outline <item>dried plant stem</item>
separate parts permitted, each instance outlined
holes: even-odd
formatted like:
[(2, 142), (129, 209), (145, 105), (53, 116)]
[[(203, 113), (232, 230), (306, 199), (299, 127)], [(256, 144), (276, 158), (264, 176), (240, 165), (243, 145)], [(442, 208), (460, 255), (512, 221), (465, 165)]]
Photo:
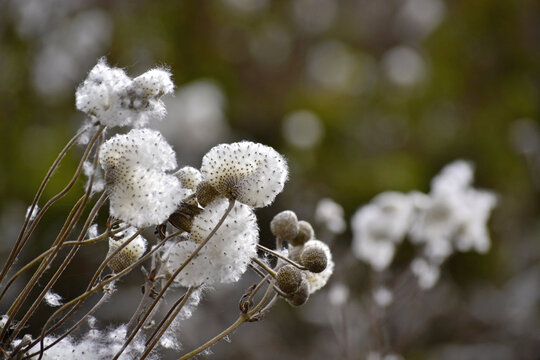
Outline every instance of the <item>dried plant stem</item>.
[(189, 287), (185, 294), (180, 297), (173, 305), (158, 325), (153, 333), (148, 339), (146, 343), (146, 347), (144, 352), (141, 356), (140, 360), (144, 360), (148, 356), (164, 333), (170, 326), (178, 314), (187, 302), (193, 291), (197, 288), (193, 287)]
[(260, 260), (258, 258), (254, 257), (255, 258), (250, 259), (258, 265), (274, 278), (276, 277), (277, 273), (272, 269), (265, 264)]
[(75, 330), (85, 321), (102, 305), (111, 297), (111, 293), (106, 291), (100, 299), (82, 318), (63, 334), (57, 338), (54, 342), (44, 347), (44, 341), (45, 337), (39, 337), (40, 347), (40, 351), (25, 356), (22, 360), (31, 358), (36, 355), (39, 354), (38, 360), (42, 360), (43, 352), (52, 347), (61, 341)]
[(8, 272), (22, 248), (25, 244), (25, 240), (22, 239), (31, 220), (31, 215), (36, 207), (41, 196), (47, 184), (51, 178), (54, 172), (71, 147), (75, 144), (77, 140), (87, 129), (84, 129), (78, 133), (71, 139), (68, 142), (60, 152), (48, 171), (38, 189), (24, 222), (17, 239), (0, 274), (0, 283), (3, 281)]
[[(28, 263), (10, 278), (6, 285), (2, 291), (0, 298), (4, 295), (5, 291), (12, 285), (14, 281), (33, 266), (35, 265), (46, 256), (50, 254), (54, 249), (50, 248), (38, 256)], [(81, 241), (67, 241), (62, 244), (62, 247), (72, 246), (79, 245), (87, 245), (96, 243), (100, 241), (109, 237), (113, 233), (108, 230), (107, 231), (98, 236), (94, 238)]]
[[(23, 317), (18, 323), (8, 341), (9, 342), (16, 338), (16, 337), (28, 320), (37, 309), (39, 305), (47, 293), (52, 287), (67, 267), (80, 247), (80, 244), (72, 248), (59, 267), (37, 298)], [(61, 230), (61, 233), (55, 242), (53, 246), (55, 246), (53, 251), (44, 262), (49, 266), (56, 255), (69, 235), (73, 230), (82, 214), (85, 207), (91, 196), (94, 176), (91, 176), (85, 193), (72, 219), (67, 226)], [(102, 206), (107, 198), (107, 194), (103, 193), (91, 210), (76, 241), (82, 241), (86, 235), (88, 230)], [(95, 154), (92, 165), (96, 168), (99, 157), (99, 149), (104, 140), (103, 134), (101, 134), (97, 143)], [(47, 267), (42, 267), (43, 271), (35, 279), (36, 282)], [(81, 163), (80, 162), (78, 172), (80, 172)]]
[[(52, 253), (45, 259), (42, 262), (27, 284), (24, 288), (19, 294), (7, 312), (8, 318), (6, 324), (3, 328), (0, 334), (0, 339), (3, 339), (7, 332), (16, 314), (20, 309), (27, 298), (29, 294), (41, 276), (45, 271), (51, 262), (55, 254), (59, 249), (58, 247), (55, 247)], [(80, 198), (77, 202), (66, 220), (63, 230), (70, 224), (77, 210), (79, 209), (82, 202), (83, 198)], [(65, 231), (61, 231), (56, 240), (55, 243), (56, 244), (58, 240)]]
[(178, 275), (193, 259), (208, 242), (221, 226), (233, 208), (235, 203), (235, 199), (229, 199), (229, 204), (226, 210), (212, 231), (208, 235), (205, 240), (203, 240), (190, 256), (184, 262), (171, 276), (167, 282), (162, 288), (160, 292), (156, 297), (156, 298), (151, 304), (133, 331), (126, 340), (122, 348), (118, 352), (112, 360), (117, 360), (125, 349), (136, 335), (139, 330), (146, 321), (163, 296), (165, 292), (170, 286)]
[(285, 261), (301, 270), (308, 270), (305, 267), (288, 258), (277, 252), (265, 247), (265, 246), (258, 244), (257, 243), (257, 248), (266, 252)]
[[(188, 353), (179, 358), (178, 360), (185, 360), (190, 358), (198, 354), (216, 343), (237, 329), (241, 325), (246, 322), (253, 321), (253, 316), (258, 313), (267, 301), (271, 293), (273, 288), (273, 283), (267, 289), (263, 297), (259, 302), (255, 308), (247, 313), (241, 313), (234, 323), (217, 335), (202, 345)], [(266, 282), (266, 278), (259, 283), (253, 292), (252, 295), (256, 293), (260, 289), (260, 285)], [(275, 301), (275, 297), (269, 302), (272, 303)]]
[[(85, 292), (74, 299), (65, 304), (54, 313), (47, 321), (43, 329), (41, 337), (44, 337), (62, 325), (69, 317), (82, 303), (85, 299), (103, 288), (110, 283), (122, 277), (131, 271), (131, 270), (145, 261), (151, 256), (155, 254), (165, 243), (166, 241), (182, 232), (182, 230), (166, 237), (157, 244), (145, 255), (122, 271), (109, 277), (92, 288), (94, 281), (93, 279)], [(56, 323), (52, 327), (48, 328), (49, 323), (57, 316), (71, 306), (74, 307)], [(123, 245), (118, 248), (108, 257), (109, 259), (115, 256), (124, 246)], [(127, 240), (125, 245), (131, 240)], [(137, 237), (136, 233), (133, 238)], [(108, 262), (107, 258), (104, 263)]]

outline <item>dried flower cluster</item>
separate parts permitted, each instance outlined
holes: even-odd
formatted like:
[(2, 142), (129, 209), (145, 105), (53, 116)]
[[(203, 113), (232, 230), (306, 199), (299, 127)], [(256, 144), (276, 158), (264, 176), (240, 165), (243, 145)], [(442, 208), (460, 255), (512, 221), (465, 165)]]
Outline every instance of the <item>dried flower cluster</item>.
[[(239, 320), (215, 338), (181, 358), (187, 358), (200, 353), (244, 322), (260, 320), (281, 297), (296, 307), (305, 303), (310, 295), (325, 285), (333, 271), (334, 263), (328, 246), (314, 237), (314, 231), (307, 221), (298, 221), (293, 211), (286, 211), (276, 215), (270, 227), (276, 238), (276, 249), (272, 250), (259, 245), (259, 229), (254, 209), (270, 205), (283, 189), (288, 177), (288, 166), (283, 156), (268, 146), (247, 141), (216, 145), (203, 157), (200, 169), (188, 166), (178, 169), (175, 151), (158, 131), (145, 128), (149, 121), (162, 119), (166, 113), (161, 97), (172, 92), (171, 72), (164, 69), (153, 69), (131, 80), (122, 69), (109, 67), (102, 58), (76, 91), (76, 107), (88, 115), (88, 120), (66, 149), (77, 142), (87, 145), (79, 167), (87, 178), (84, 195), (75, 208), (93, 205), (86, 220), (78, 210), (60, 231), (56, 242), (37, 261), (41, 262), (32, 279), (15, 300), (0, 324), (0, 346), (9, 357), (31, 359), (104, 359), (159, 358), (158, 347), (180, 349), (177, 329), (181, 328), (181, 321), (190, 317), (208, 286), (223, 283), (235, 283), (250, 268), (261, 277), (260, 282), (248, 289), (241, 299)], [(97, 330), (92, 314), (123, 286), (117, 280), (145, 262), (142, 297), (130, 320), (118, 327), (107, 330)], [(64, 300), (51, 289), (80, 247), (106, 240), (110, 243), (108, 252), (84, 293)], [(49, 206), (39, 209), (37, 195), (35, 203), (30, 206), (21, 234), (0, 276), (3, 281), (32, 232), (31, 221), (38, 223)], [(30, 307), (24, 306), (30, 291), (54, 260), (60, 248), (68, 245), (71, 250)], [(24, 326), (42, 300), (57, 309), (48, 319), (37, 339), (24, 332)], [(65, 323), (94, 293), (101, 293), (101, 299), (69, 329)], [(98, 212), (109, 201), (109, 218), (103, 232), (99, 233), (100, 224), (94, 223)], [(172, 305), (160, 321), (158, 309), (166, 295)], [(123, 126), (135, 128), (107, 138), (107, 129)], [(90, 324), (90, 330), (80, 336), (75, 336), (77, 328), (84, 323)], [(150, 227), (155, 231), (155, 242), (141, 232)], [(78, 237), (75, 225), (80, 219), (84, 223)], [(273, 268), (268, 261), (268, 255), (277, 259)], [(77, 241), (68, 241), (68, 236), (76, 236)], [(55, 171), (56, 162), (48, 176)], [(259, 259), (258, 250), (265, 255)], [(11, 284), (11, 279), (0, 298)]]

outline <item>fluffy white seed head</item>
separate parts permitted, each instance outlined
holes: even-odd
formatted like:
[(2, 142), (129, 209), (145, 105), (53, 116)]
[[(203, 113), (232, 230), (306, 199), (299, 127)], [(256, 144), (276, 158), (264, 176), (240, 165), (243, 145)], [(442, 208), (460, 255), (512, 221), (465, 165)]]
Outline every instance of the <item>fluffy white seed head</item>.
[(174, 152), (161, 135), (156, 131), (145, 129), (135, 129), (124, 135), (118, 135), (110, 139), (102, 145), (100, 161), (105, 173), (110, 202), (110, 214), (115, 217), (137, 227), (143, 227), (160, 224), (165, 221), (176, 208), (182, 199), (188, 195), (189, 190), (182, 188), (178, 178), (164, 172), (177, 166)]
[(288, 175), (288, 169), (285, 159), (271, 147), (256, 143), (244, 141), (236, 143), (219, 145), (214, 147), (203, 157), (201, 171), (204, 179), (208, 181), (225, 197), (235, 199), (247, 205), (254, 207), (263, 207), (269, 205), (282, 190)]
[[(236, 282), (246, 270), (250, 259), (256, 255), (256, 245), (258, 241), (258, 229), (255, 215), (248, 206), (237, 203), (221, 226), (199, 253), (181, 272), (175, 280), (182, 286), (190, 286), (194, 285)], [(197, 247), (213, 230), (228, 207), (228, 201), (224, 199), (218, 199), (211, 203), (198, 215), (194, 219), (190, 237), (172, 245), (167, 263), (167, 270), (170, 275), (184, 263)]]
[(195, 191), (196, 191), (197, 187), (202, 180), (202, 175), (199, 170), (193, 167), (189, 166), (185, 166), (176, 172), (175, 174), (179, 179), (181, 183), (182, 187)]
[[(147, 241), (141, 235), (137, 235), (134, 239), (129, 242), (123, 249), (112, 258), (108, 264), (109, 268), (117, 273), (123, 270), (136, 261), (146, 252)], [(110, 237), (109, 240), (109, 250), (107, 256), (111, 255), (115, 251), (128, 240), (136, 234), (137, 229), (133, 227), (130, 227), (120, 233), (116, 234), (116, 238)]]
[(166, 114), (165, 106), (160, 99), (162, 95), (172, 93), (174, 87), (170, 78), (171, 74), (165, 69), (153, 69), (132, 80), (122, 69), (109, 67), (103, 57), (90, 72), (87, 78), (78, 88), (76, 94), (76, 104), (77, 108), (102, 124), (110, 127), (119, 126), (132, 126), (139, 127), (143, 126), (153, 119), (162, 119)]
[(324, 271), (318, 273), (314, 273), (309, 271), (305, 271), (305, 277), (308, 282), (309, 286), (309, 293), (311, 294), (324, 287), (332, 274), (335, 266), (332, 257), (329, 247), (323, 242), (319, 240), (312, 239), (305, 243), (304, 248), (313, 247), (321, 250), (325, 253), (327, 261), (327, 265)]

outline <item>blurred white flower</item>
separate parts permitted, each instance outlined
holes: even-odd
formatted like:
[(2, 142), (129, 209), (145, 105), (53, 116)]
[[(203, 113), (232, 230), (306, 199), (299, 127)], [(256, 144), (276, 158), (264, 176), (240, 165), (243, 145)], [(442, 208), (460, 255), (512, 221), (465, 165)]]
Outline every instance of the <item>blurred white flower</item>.
[(349, 287), (343, 283), (333, 284), (328, 293), (328, 298), (330, 303), (334, 306), (339, 307), (344, 305), (348, 302), (350, 292)]
[(490, 247), (490, 242), (487, 224), (491, 210), (496, 206), (496, 196), (491, 192), (477, 190), (471, 187), (473, 176), (473, 168), (470, 163), (463, 161), (457, 161), (448, 165), (432, 180), (430, 194), (423, 201), (418, 203), (418, 214), (410, 232), (412, 241), (426, 244), (425, 255), (433, 262), (440, 263), (450, 255), (454, 248), (461, 251), (474, 250), (481, 253), (488, 251)]
[(344, 43), (337, 41), (327, 41), (317, 45), (310, 50), (307, 56), (306, 63), (307, 78), (316, 85), (331, 91), (348, 94), (358, 94), (363, 92), (367, 89), (374, 83), (376, 72), (375, 66), (372, 59), (367, 55), (354, 52)]
[(382, 286), (375, 289), (374, 290), (372, 295), (373, 299), (377, 305), (383, 308), (388, 306), (393, 302), (394, 298), (393, 294), (389, 288)]
[[(174, 97), (169, 98), (165, 101), (168, 111), (166, 121), (152, 123), (151, 127), (160, 130), (177, 149), (186, 149), (186, 155), (195, 152), (202, 152), (218, 142), (226, 138), (229, 132), (225, 114), (226, 100), (225, 96), (218, 84), (211, 80), (197, 80), (179, 88), (176, 92)], [(194, 158), (200, 155), (196, 154)]]
[(440, 270), (438, 266), (430, 263), (424, 258), (416, 258), (411, 264), (411, 268), (412, 272), (417, 278), (418, 283), (421, 288), (425, 289), (429, 289), (433, 287), (437, 282), (440, 276)]
[(352, 245), (354, 254), (363, 261), (371, 265), (374, 270), (379, 271), (386, 269), (392, 261), (395, 250), (395, 245), (403, 240), (409, 228), (413, 209), (412, 197), (407, 195), (396, 192), (385, 192), (374, 198), (371, 203), (360, 208), (353, 216), (351, 222), (351, 226), (353, 233), (353, 241)]
[(282, 130), (284, 136), (287, 141), (294, 146), (304, 149), (308, 149), (311, 148), (321, 141), (324, 131), (324, 127), (319, 117), (313, 112), (305, 110), (298, 110), (286, 115), (283, 121)]
[(387, 51), (384, 55), (382, 61), (382, 67), (388, 79), (393, 83), (400, 86), (412, 86), (418, 84), (425, 78), (427, 71), (425, 62), (419, 53), (415, 50), (406, 46), (398, 46)]
[(344, 217), (344, 212), (343, 207), (331, 199), (329, 198), (324, 198), (319, 201), (316, 206), (315, 215), (315, 219), (318, 223), (322, 224), (331, 232), (335, 234), (340, 234), (344, 232), (346, 228), (346, 223)]

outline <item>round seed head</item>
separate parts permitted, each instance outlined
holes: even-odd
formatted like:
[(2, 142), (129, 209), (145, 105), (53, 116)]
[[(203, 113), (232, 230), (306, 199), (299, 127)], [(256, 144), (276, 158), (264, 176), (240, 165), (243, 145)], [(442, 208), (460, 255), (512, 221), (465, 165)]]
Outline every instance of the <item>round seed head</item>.
[(300, 286), (302, 282), (302, 275), (300, 270), (294, 266), (289, 264), (282, 267), (278, 270), (276, 278), (278, 286), (281, 290), (287, 294), (291, 294), (296, 292)]
[(291, 242), (298, 234), (298, 220), (296, 215), (293, 211), (287, 210), (281, 212), (274, 216), (270, 224), (271, 231), (273, 235), (286, 241)]
[(299, 287), (295, 293), (288, 299), (287, 300), (291, 305), (296, 306), (300, 306), (306, 303), (309, 297), (310, 292), (309, 289), (309, 285), (307, 281), (308, 280), (303, 279)]
[(291, 245), (296, 246), (301, 246), (308, 241), (314, 238), (314, 232), (313, 228), (309, 222), (305, 221), (299, 221), (298, 224), (298, 232), (297, 236), (293, 239), (290, 241)]
[(325, 270), (327, 266), (328, 260), (326, 255), (324, 251), (320, 248), (313, 246), (306, 246), (302, 252), (300, 256), (300, 263), (304, 266), (311, 272), (315, 273), (319, 273)]
[(206, 181), (202, 181), (197, 187), (196, 194), (199, 204), (204, 207), (210, 203), (214, 200), (220, 195), (216, 189), (208, 182)]
[[(129, 244), (126, 246), (109, 261), (107, 265), (112, 271), (116, 273), (120, 272), (139, 259), (143, 255), (146, 250), (146, 241), (142, 236), (137, 236), (135, 239), (131, 240)], [(112, 238), (109, 239), (109, 250), (107, 256), (109, 256), (134, 234), (135, 231), (130, 228), (124, 233), (124, 237), (120, 240), (116, 240)]]

